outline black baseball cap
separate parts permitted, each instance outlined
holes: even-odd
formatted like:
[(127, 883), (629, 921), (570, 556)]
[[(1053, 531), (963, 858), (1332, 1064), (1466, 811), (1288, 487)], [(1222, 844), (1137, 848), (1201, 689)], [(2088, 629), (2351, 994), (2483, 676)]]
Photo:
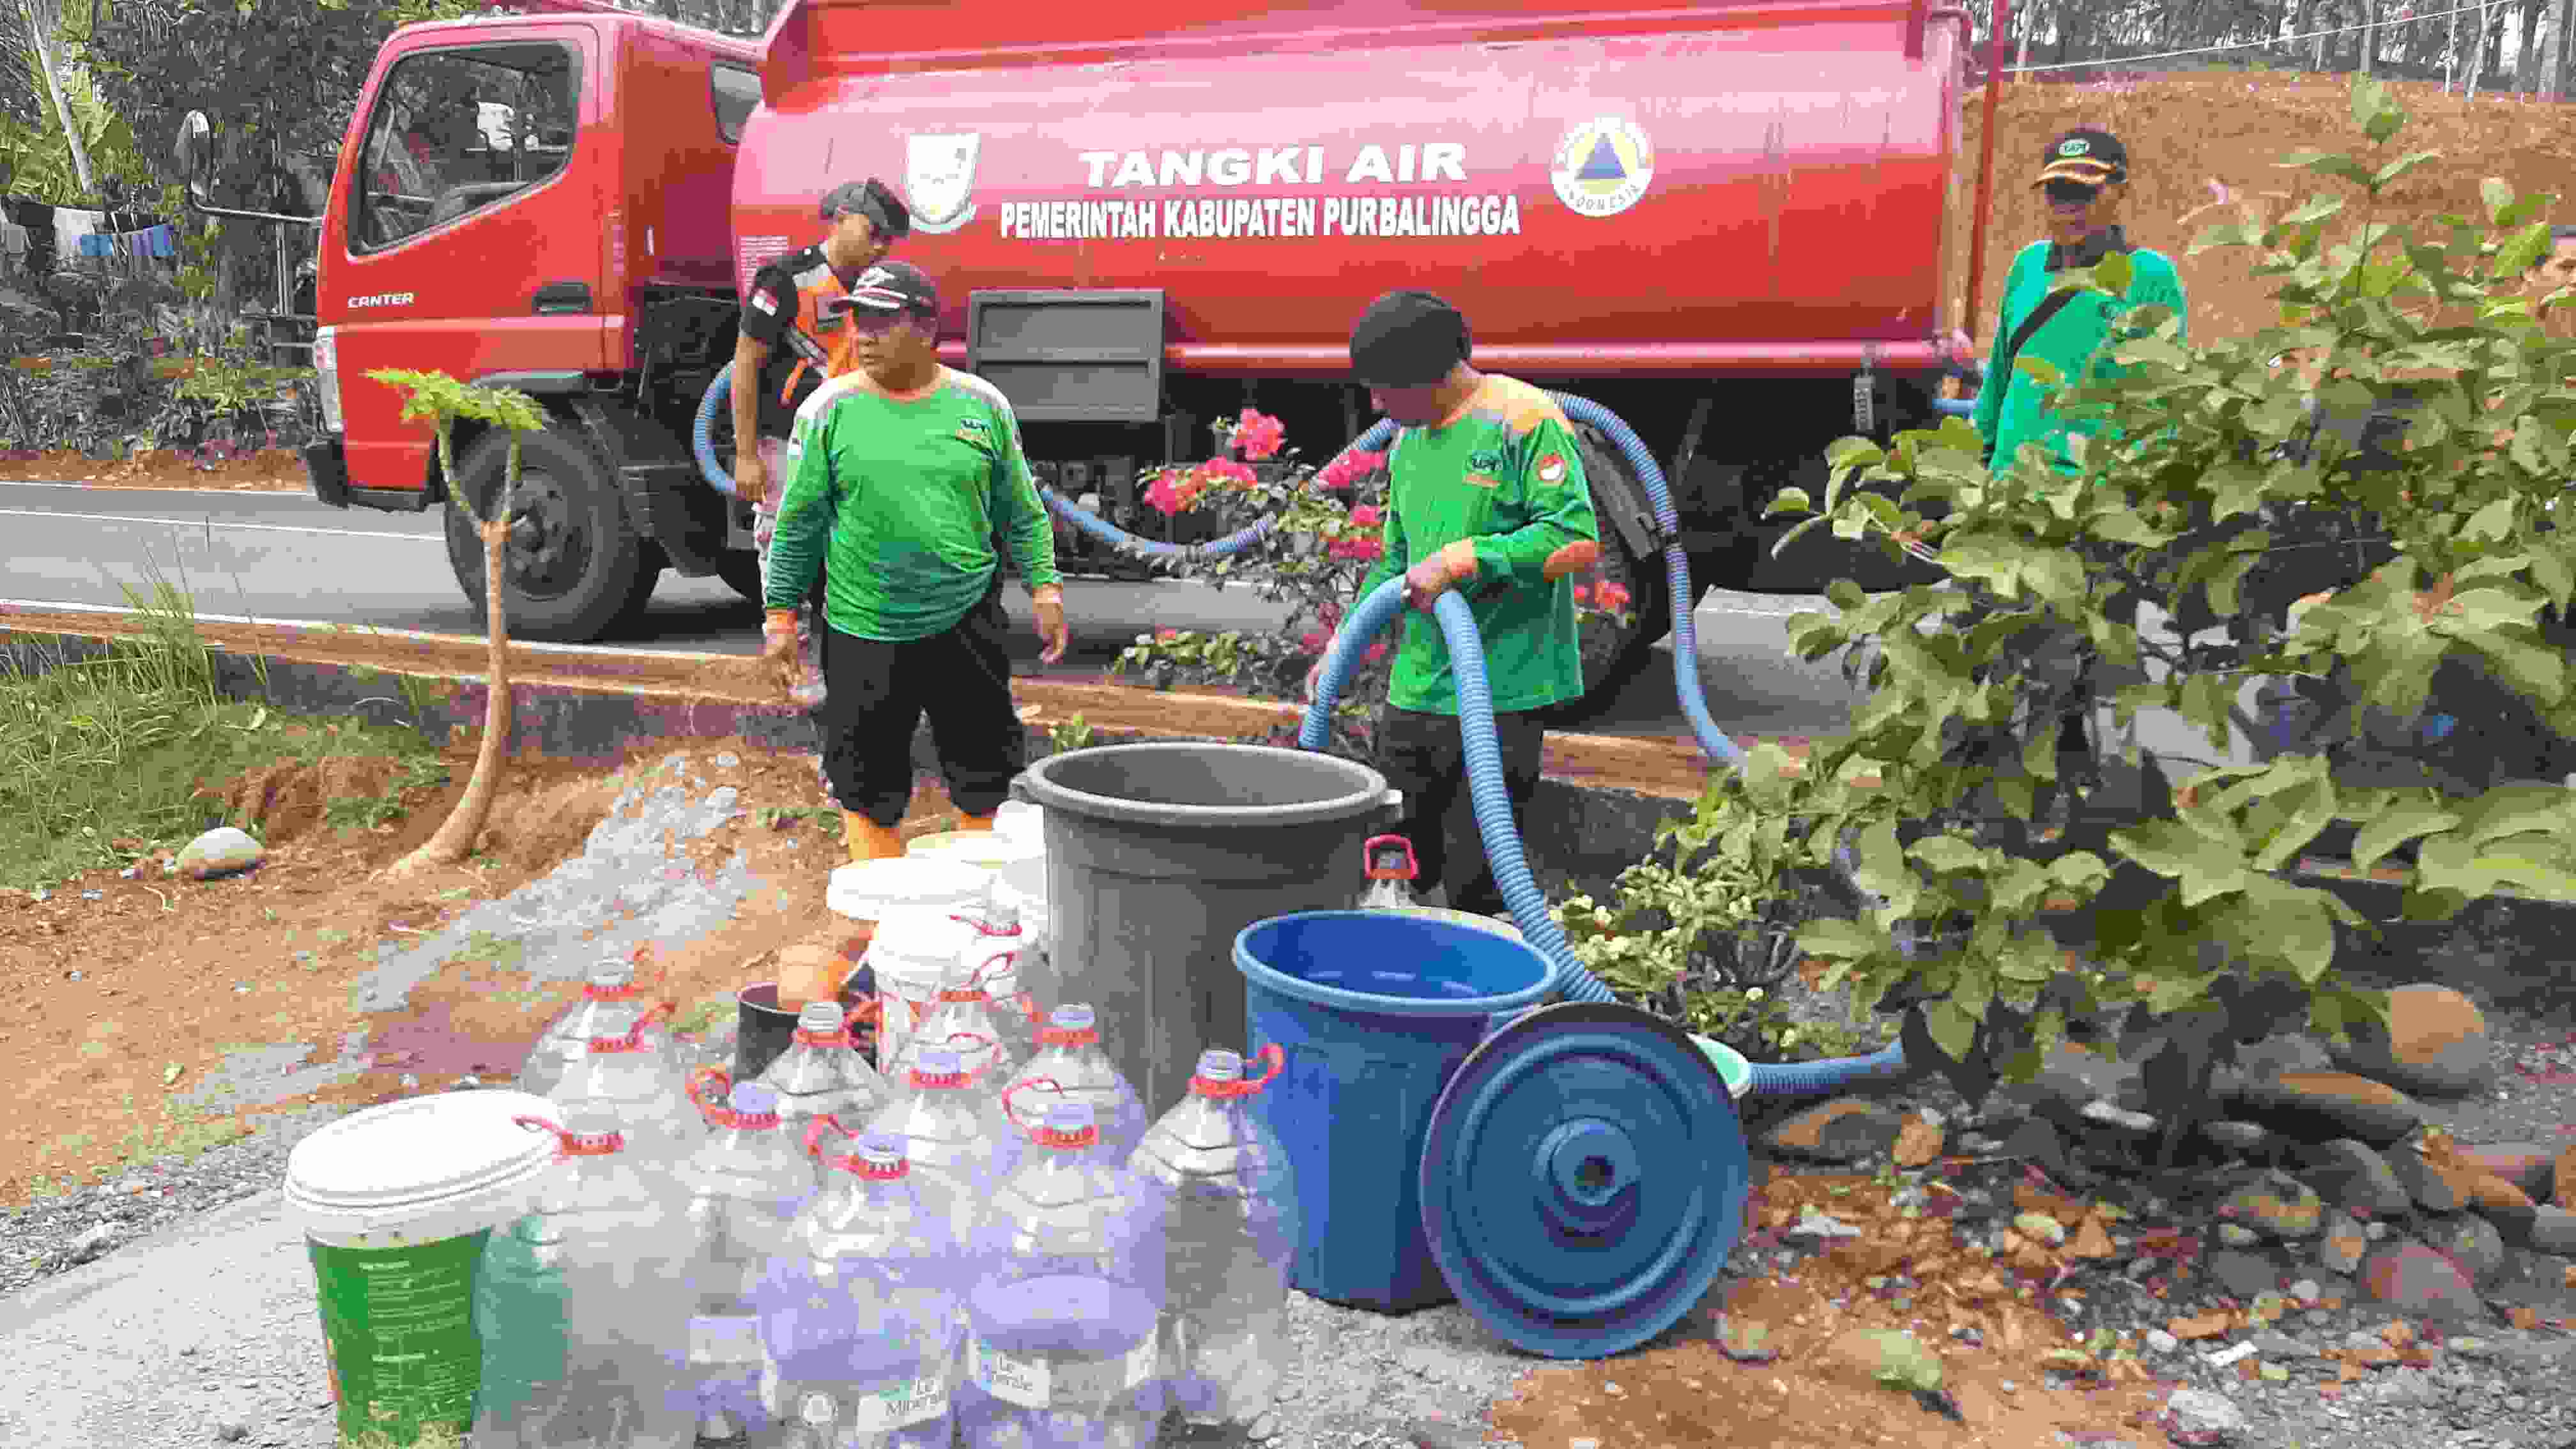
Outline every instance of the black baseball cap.
[(2077, 128), (2062, 134), (2048, 143), (2034, 187), (2055, 180), (2069, 181), (2091, 187), (2128, 180), (2128, 158), (2123, 144), (2108, 131), (2096, 128)]
[(1351, 332), (1350, 351), (1353, 369), (1361, 384), (1388, 387), (1428, 386), (1443, 381), (1454, 366), (1470, 357), (1471, 337), (1464, 315), (1444, 299), (1427, 291), (1407, 289), (1383, 293), (1364, 313)]
[(871, 177), (863, 181), (842, 183), (822, 197), (819, 208), (820, 219), (829, 222), (851, 213), (868, 216), (880, 236), (888, 240), (899, 240), (908, 235), (910, 228), (909, 210), (881, 180)]
[(903, 261), (886, 259), (862, 271), (838, 305), (844, 308), (862, 308), (883, 312), (909, 311), (922, 316), (936, 316), (939, 307), (935, 282), (918, 267)]

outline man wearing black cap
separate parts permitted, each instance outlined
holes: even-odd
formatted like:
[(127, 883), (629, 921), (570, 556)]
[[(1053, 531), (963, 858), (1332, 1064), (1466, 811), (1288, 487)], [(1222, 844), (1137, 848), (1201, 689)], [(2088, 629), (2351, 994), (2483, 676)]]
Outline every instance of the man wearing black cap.
[[(2075, 467), (2065, 450), (2066, 438), (2095, 433), (2095, 420), (2058, 417), (2051, 408), (2052, 388), (2013, 366), (2019, 358), (2039, 358), (2053, 365), (2069, 388), (2090, 372), (2097, 379), (2119, 373), (2104, 343), (2138, 329), (2121, 319), (2138, 306), (2162, 305), (2184, 318), (2187, 305), (2179, 275), (2167, 255), (2129, 243), (2117, 219), (2130, 168), (2124, 146), (2106, 130), (2079, 127), (2049, 143), (2033, 185), (2047, 193), (2050, 235), (2016, 255), (2002, 287), (1998, 324), (1973, 416), (1991, 468), (2009, 470), (2023, 443), (2040, 443), (2051, 465), (2071, 477)], [(2050, 292), (2057, 273), (2094, 266), (2115, 251), (2127, 255), (2133, 271), (2126, 298)]]
[(1488, 860), (1460, 870), (1447, 861), (1445, 820), (1466, 784), (1455, 681), (1445, 636), (1432, 612), (1440, 595), (1455, 589), (1466, 598), (1481, 635), (1502, 772), (1517, 826), (1540, 777), (1544, 709), (1581, 696), (1584, 685), (1571, 580), (1599, 559), (1598, 530), (1576, 439), (1569, 421), (1544, 390), (1471, 367), (1468, 323), (1448, 302), (1429, 292), (1405, 290), (1383, 294), (1356, 323), (1350, 345), (1354, 371), (1378, 410), (1402, 428), (1390, 449), (1381, 556), (1361, 587), (1361, 597), (1401, 575), (1408, 604), (1376, 745), (1380, 770), (1403, 795), (1405, 816), (1395, 829), (1412, 844), (1423, 889), (1445, 888), (1450, 908), (1498, 916), (1507, 908)]
[[(754, 542), (765, 586), (776, 519), (770, 496), (774, 473), (798, 408), (830, 374), (847, 369), (848, 343), (833, 306), (862, 271), (880, 261), (910, 230), (909, 210), (881, 181), (873, 178), (839, 185), (821, 199), (818, 215), (831, 228), (821, 241), (772, 262), (755, 272), (742, 310), (731, 388), (735, 443), (733, 470), (739, 496), (755, 505)], [(802, 625), (811, 645), (813, 602), (803, 605)]]
[(1024, 735), (1012, 697), (995, 538), (1004, 538), (1032, 595), (1046, 662), (1060, 660), (1068, 642), (1050, 523), (1025, 460), (1013, 408), (991, 384), (938, 362), (936, 284), (911, 264), (889, 260), (860, 271), (833, 310), (845, 314), (856, 368), (819, 385), (797, 410), (783, 460), (787, 476), (765, 588), (764, 660), (792, 677), (797, 646), (797, 608), (822, 573), (825, 591), (821, 657), (828, 692), (817, 713), (827, 777), (843, 813), (850, 860), (901, 856), (905, 848), (896, 831), (913, 794), (912, 739), (925, 710), (962, 829), (988, 829), (1024, 759)]

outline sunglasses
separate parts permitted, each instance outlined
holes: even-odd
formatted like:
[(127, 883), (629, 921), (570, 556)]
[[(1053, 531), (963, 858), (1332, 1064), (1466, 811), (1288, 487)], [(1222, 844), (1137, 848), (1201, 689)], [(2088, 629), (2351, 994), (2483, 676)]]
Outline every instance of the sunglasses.
[(2098, 187), (2062, 178), (2051, 178), (2044, 183), (2044, 192), (2050, 202), (2071, 204), (2090, 202), (2099, 194)]

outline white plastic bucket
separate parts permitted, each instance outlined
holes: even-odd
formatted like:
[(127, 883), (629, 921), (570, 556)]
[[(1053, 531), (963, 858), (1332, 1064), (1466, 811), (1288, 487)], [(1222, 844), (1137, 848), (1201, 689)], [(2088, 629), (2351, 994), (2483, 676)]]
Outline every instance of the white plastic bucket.
[(1028, 801), (1010, 800), (998, 807), (994, 819), (994, 832), (1043, 847), (1044, 808)]
[(434, 1094), (366, 1109), (319, 1129), (292, 1149), (283, 1193), (290, 1215), (306, 1236), (340, 1430), (348, 1438), (381, 1431), (398, 1443), (412, 1442), (424, 1424), (447, 1424), (461, 1437), (474, 1422), (485, 1349), (476, 1325), (473, 1294), (489, 1238), (536, 1209), (558, 1162), (558, 1137), (516, 1124), (520, 1116), (556, 1120), (554, 1104), (526, 1092), (492, 1089)]
[[(980, 960), (1011, 948), (1008, 938), (985, 935), (980, 900), (974, 908), (892, 908), (880, 920), (867, 958), (875, 976), (879, 1005), (877, 1060), (890, 1071), (905, 1043), (935, 1011), (940, 988), (964, 955), (973, 954)], [(1007, 984), (988, 976), (986, 988), (997, 991)], [(908, 1084), (896, 1081), (897, 1089), (908, 1090)]]

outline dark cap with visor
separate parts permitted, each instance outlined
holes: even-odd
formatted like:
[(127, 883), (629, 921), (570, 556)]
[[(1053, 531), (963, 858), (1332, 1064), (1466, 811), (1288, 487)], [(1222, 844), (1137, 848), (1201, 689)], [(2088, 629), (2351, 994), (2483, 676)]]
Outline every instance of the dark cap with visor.
[(903, 239), (910, 231), (910, 211), (881, 180), (871, 177), (864, 181), (843, 183), (824, 196), (819, 205), (819, 219), (829, 222), (851, 213), (868, 216), (880, 237), (889, 241)]
[(1388, 292), (1372, 303), (1353, 328), (1350, 344), (1352, 367), (1359, 383), (1382, 387), (1432, 386), (1445, 380), (1454, 366), (1470, 357), (1471, 338), (1465, 318), (1450, 303), (1433, 293), (1411, 289)]
[(935, 282), (915, 265), (889, 259), (870, 266), (858, 276), (845, 296), (831, 300), (830, 310), (863, 310), (884, 313), (909, 312), (923, 317), (936, 316), (939, 304)]
[(2058, 180), (2091, 188), (2128, 180), (2128, 158), (2123, 144), (2108, 131), (2095, 128), (2079, 128), (2063, 133), (2047, 145), (2034, 187)]

